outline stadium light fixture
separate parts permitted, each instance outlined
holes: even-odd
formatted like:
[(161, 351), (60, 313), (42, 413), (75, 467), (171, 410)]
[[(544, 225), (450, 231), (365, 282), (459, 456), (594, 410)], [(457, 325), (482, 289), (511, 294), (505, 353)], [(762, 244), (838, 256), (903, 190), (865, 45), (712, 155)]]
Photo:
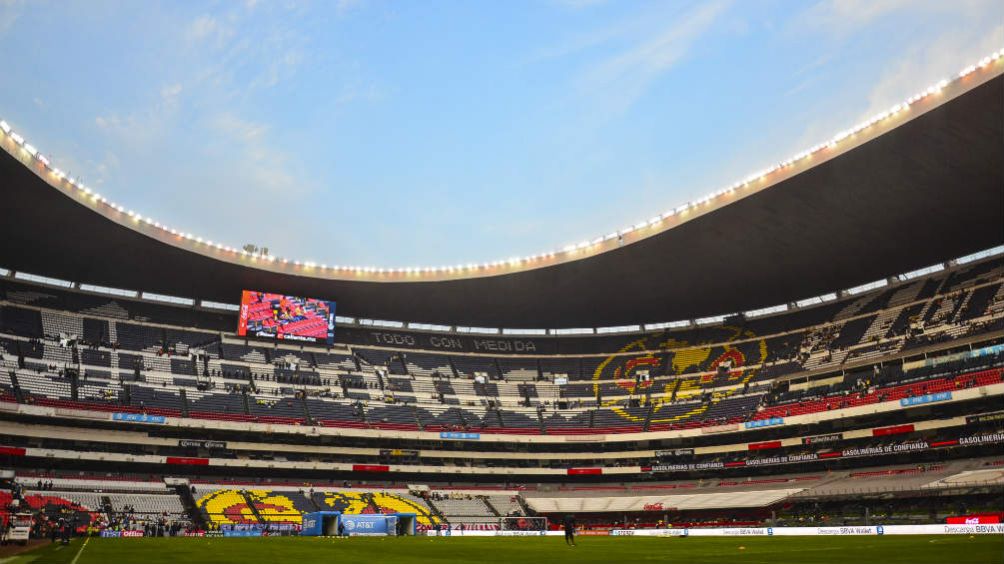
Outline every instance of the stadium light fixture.
[[(819, 151), (836, 148), (840, 143), (866, 129), (903, 111), (909, 111), (912, 105), (941, 92), (955, 80), (960, 80), (990, 65), (1004, 57), (1004, 47), (979, 59), (976, 63), (966, 66), (950, 79), (942, 79), (888, 109), (849, 129), (839, 132), (827, 141), (800, 152), (772, 166), (731, 185), (679, 206), (645, 223), (638, 224), (593, 240), (592, 245), (628, 234), (645, 226), (654, 227), (670, 216), (683, 213), (697, 206), (710, 204), (713, 199), (730, 194), (741, 188), (751, 188), (756, 181), (766, 182), (772, 174), (811, 158)], [(68, 179), (60, 169), (52, 167), (51, 163), (10, 126), (5, 120), (0, 120), (0, 130), (50, 170), (56, 178), (66, 180), (70, 186), (81, 189), (86, 195), (90, 192), (76, 179)], [(520, 263), (554, 258), (558, 254), (572, 254), (586, 244), (565, 246), (561, 251), (552, 251), (520, 259)], [(462, 271), (464, 266), (439, 266), (411, 269), (389, 269), (390, 272), (436, 273)], [(139, 217), (137, 221), (142, 221), (189, 240), (194, 239), (190, 233), (181, 234), (148, 218)], [(505, 261), (492, 261), (466, 267), (471, 270), (504, 266)], [(122, 213), (126, 210), (121, 206), (94, 193), (95, 200), (106, 204), (112, 209)], [(372, 267), (331, 267), (338, 270), (354, 271), (358, 274), (377, 271)], [(274, 262), (276, 257), (269, 257), (268, 262)], [(236, 253), (234, 249), (224, 247), (228, 251)], [(283, 264), (288, 264), (288, 259), (282, 259)], [(130, 217), (136, 217), (130, 210)]]

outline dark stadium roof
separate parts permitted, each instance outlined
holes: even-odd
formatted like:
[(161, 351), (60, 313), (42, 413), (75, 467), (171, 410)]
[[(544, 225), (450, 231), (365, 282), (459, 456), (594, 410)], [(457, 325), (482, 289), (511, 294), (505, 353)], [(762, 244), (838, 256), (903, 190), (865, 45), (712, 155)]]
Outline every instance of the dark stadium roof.
[(679, 320), (735, 312), (786, 303), (905, 272), (1004, 243), (1004, 78), (998, 75), (973, 89), (963, 84), (956, 96), (820, 163), (807, 166), (769, 186), (655, 233), (578, 259), (496, 275), (483, 275), (435, 281), (378, 281), (324, 278), (294, 274), (276, 265), (248, 266), (195, 248), (195, 244), (160, 240), (127, 221), (115, 220), (54, 187), (7, 150), (0, 152), (0, 171), (5, 195), (0, 218), (0, 267), (79, 282), (236, 304), (242, 289), (268, 290), (338, 300), (338, 315), (417, 322), (513, 328), (594, 327)]

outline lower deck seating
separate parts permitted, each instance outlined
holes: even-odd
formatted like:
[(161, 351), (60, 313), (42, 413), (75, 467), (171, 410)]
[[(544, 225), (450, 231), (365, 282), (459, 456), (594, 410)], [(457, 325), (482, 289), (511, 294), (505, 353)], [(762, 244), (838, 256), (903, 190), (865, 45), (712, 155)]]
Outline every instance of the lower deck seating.
[(236, 489), (226, 486), (196, 486), (196, 504), (208, 521), (217, 525), (268, 523), (301, 523), (302, 514), (322, 510), (331, 510), (346, 513), (416, 513), (418, 524), (433, 525), (439, 521), (427, 504), (419, 498), (403, 493), (326, 490), (320, 491), (288, 488), (282, 489)]

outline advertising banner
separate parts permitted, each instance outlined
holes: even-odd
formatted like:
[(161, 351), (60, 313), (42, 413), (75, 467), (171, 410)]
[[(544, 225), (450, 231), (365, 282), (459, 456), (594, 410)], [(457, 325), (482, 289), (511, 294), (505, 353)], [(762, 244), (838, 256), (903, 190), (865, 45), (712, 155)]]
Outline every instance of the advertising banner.
[[(559, 340), (553, 338), (541, 339), (485, 335), (486, 336), (459, 334), (393, 331), (386, 329), (367, 329), (348, 327), (339, 328), (339, 341), (347, 344), (454, 352), (464, 352), (496, 354), (556, 354), (560, 352), (558, 345)], [(581, 341), (575, 341), (576, 346), (568, 353), (581, 352)]]
[(978, 525), (931, 524), (927, 525), (895, 525), (831, 527), (757, 527), (723, 528), (661, 529), (641, 529), (611, 530), (609, 534), (613, 536), (675, 536), (682, 537), (693, 536), (726, 537), (818, 536), (909, 535), (958, 534), (997, 534), (1004, 535), (1004, 525), (998, 524)]
[(751, 429), (771, 426), (782, 425), (784, 424), (784, 419), (779, 417), (770, 417), (772, 418), (750, 421), (745, 422), (744, 425), (746, 429)]
[(322, 524), (323, 520), (320, 513), (305, 513), (302, 518), (302, 524), (301, 535), (306, 536), (322, 536), (323, 532)]
[(178, 441), (178, 447), (193, 448), (218, 449), (226, 449), (226, 441), (210, 440), (196, 440), (182, 439)]
[(508, 536), (512, 537), (515, 536), (545, 536), (546, 531), (524, 531), (514, 530), (512, 531), (493, 531), (493, 536)]
[(253, 530), (247, 531), (223, 531), (223, 537), (261, 537), (261, 531)]
[(413, 458), (419, 456), (419, 450), (403, 449), (380, 449), (379, 454), (384, 457), (402, 457)]
[(1004, 421), (1004, 411), (996, 412), (971, 416), (967, 416), (966, 419), (967, 424), (974, 424), (983, 423)]
[(832, 433), (830, 434), (819, 435), (802, 438), (802, 444), (808, 445), (809, 444), (822, 444), (826, 443), (837, 442), (843, 439), (843, 433)]
[[(965, 535), (988, 534), (1004, 535), (1004, 524), (975, 524), (967, 525), (945, 524), (929, 524), (927, 525), (895, 525), (832, 527), (768, 527), (661, 529), (620, 529), (592, 532), (599, 535), (622, 536), (687, 537), (694, 536), (717, 537), (764, 537), (787, 536), (848, 536), (889, 535)], [(518, 531), (469, 531), (464, 536), (563, 536), (563, 531), (530, 532)], [(424, 534), (435, 537), (436, 532), (431, 530)], [(584, 535), (588, 531), (583, 531), (577, 534)], [(531, 533), (529, 535), (512, 533)]]
[(186, 457), (176, 457), (168, 456), (166, 459), (166, 464), (199, 466), (206, 466), (210, 463), (208, 458)]
[(440, 439), (463, 440), (480, 440), (480, 433), (458, 432), (450, 432), (444, 431), (440, 433)]
[(720, 469), (725, 467), (723, 462), (717, 461), (710, 461), (712, 462), (692, 463), (670, 464), (656, 465), (651, 467), (651, 472), (662, 472), (685, 471), (716, 469)]
[(367, 514), (351, 515), (342, 514), (340, 518), (346, 534), (353, 536), (382, 535), (394, 534), (394, 531), (388, 531), (388, 521), (394, 518), (388, 516)]
[(681, 528), (683, 529), (614, 529), (609, 531), (609, 536), (651, 536), (674, 537), (682, 537), (689, 536), (689, 529)]
[(683, 472), (699, 470), (719, 469), (731, 467), (744, 467), (778, 465), (809, 462), (834, 458), (849, 458), (882, 455), (929, 450), (929, 449), (956, 446), (973, 446), (1004, 443), (1004, 431), (963, 437), (934, 443), (922, 440), (881, 446), (850, 448), (825, 452), (763, 457), (752, 457), (730, 462), (717, 461), (653, 465), (642, 470), (655, 473), (664, 472)]
[(988, 434), (978, 435), (967, 437), (963, 437), (958, 440), (959, 445), (967, 446), (972, 445), (992, 444), (1004, 442), (1004, 433), (990, 433)]
[(904, 407), (951, 400), (952, 396), (952, 392), (940, 392), (940, 393), (920, 395), (922, 396), (907, 397), (900, 399), (900, 405)]
[(975, 515), (955, 516), (946, 518), (946, 522), (949, 524), (966, 525), (989, 524), (1001, 524), (1001, 516), (997, 514), (981, 514), (979, 515)]
[(164, 424), (166, 420), (165, 416), (155, 415), (151, 415), (136, 413), (119, 413), (117, 412), (112, 414), (112, 419), (115, 421), (134, 422), (143, 423)]
[(666, 458), (684, 456), (690, 456), (694, 455), (694, 448), (678, 448), (680, 449), (657, 450), (655, 453), (656, 457), (662, 458)]

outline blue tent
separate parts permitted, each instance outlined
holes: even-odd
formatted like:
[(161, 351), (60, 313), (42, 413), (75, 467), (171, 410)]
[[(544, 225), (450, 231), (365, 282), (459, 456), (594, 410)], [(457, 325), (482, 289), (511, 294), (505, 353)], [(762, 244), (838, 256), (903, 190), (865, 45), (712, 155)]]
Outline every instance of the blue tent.
[(373, 514), (345, 514), (335, 511), (323, 511), (303, 514), (301, 536), (334, 536), (338, 534), (340, 524), (343, 534), (354, 536), (375, 536), (384, 535), (393, 536), (402, 535), (411, 536), (415, 535), (417, 517), (415, 513)]
[(342, 514), (336, 511), (322, 511), (303, 514), (300, 536), (333, 536), (337, 535), (337, 529), (338, 517)]

